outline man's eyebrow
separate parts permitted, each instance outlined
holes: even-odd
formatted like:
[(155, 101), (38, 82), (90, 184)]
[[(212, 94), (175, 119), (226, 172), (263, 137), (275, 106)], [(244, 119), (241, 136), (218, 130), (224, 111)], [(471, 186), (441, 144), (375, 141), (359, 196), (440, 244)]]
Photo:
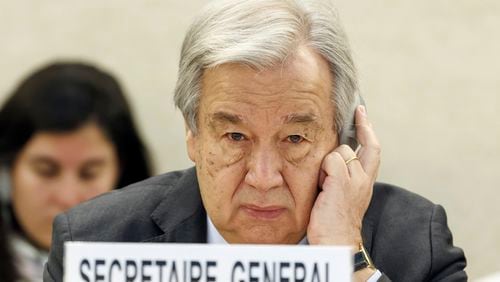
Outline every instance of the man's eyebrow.
[(309, 123), (314, 122), (317, 120), (317, 116), (311, 113), (307, 113), (303, 114), (295, 113), (296, 114), (291, 114), (285, 117), (285, 124), (296, 123)]
[(226, 112), (219, 111), (212, 114), (211, 114), (210, 118), (212, 122), (228, 122), (233, 124), (237, 124), (242, 123), (242, 119), (240, 116)]

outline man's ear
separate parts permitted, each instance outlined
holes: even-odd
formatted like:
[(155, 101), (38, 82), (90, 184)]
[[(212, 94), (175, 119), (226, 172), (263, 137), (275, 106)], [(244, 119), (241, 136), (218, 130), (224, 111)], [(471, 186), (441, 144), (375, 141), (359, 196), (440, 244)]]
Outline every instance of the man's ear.
[(190, 159), (195, 163), (196, 163), (196, 142), (197, 140), (196, 135), (194, 135), (192, 131), (187, 126), (186, 128), (186, 140), (187, 152)]

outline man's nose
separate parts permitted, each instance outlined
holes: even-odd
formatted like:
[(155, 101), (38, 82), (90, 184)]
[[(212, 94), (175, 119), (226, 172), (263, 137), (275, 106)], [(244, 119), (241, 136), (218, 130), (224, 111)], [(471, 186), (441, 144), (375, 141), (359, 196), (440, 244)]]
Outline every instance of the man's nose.
[(282, 171), (282, 159), (277, 149), (272, 148), (272, 146), (261, 146), (255, 149), (252, 153), (248, 163), (248, 171), (245, 177), (245, 182), (254, 188), (265, 191), (283, 185), (284, 181), (281, 173)]
[(81, 181), (75, 176), (66, 175), (68, 176), (62, 176), (54, 185), (53, 195), (53, 199), (56, 205), (62, 210), (67, 210), (70, 208), (75, 206), (83, 201), (84, 201), (84, 193)]

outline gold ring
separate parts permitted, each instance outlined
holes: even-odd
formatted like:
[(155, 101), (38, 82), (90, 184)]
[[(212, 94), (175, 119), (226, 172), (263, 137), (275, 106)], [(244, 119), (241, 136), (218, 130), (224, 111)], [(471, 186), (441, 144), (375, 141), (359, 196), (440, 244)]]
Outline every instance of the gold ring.
[(352, 161), (355, 160), (359, 160), (357, 156), (355, 156), (350, 159), (346, 161), (345, 162), (346, 166), (347, 165)]

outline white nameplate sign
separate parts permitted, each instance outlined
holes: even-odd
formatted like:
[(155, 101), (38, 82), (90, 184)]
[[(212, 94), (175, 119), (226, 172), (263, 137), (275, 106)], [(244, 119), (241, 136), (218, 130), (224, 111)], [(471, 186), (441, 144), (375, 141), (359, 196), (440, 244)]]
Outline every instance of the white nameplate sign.
[(66, 242), (65, 247), (65, 255), (64, 264), (65, 270), (64, 281), (69, 282), (89, 281), (94, 282), (100, 281), (147, 282), (208, 282), (212, 281), (229, 282), (316, 282), (351, 281), (353, 255), (350, 247), (316, 246), (256, 245), (220, 245), (198, 244), (121, 243)]

